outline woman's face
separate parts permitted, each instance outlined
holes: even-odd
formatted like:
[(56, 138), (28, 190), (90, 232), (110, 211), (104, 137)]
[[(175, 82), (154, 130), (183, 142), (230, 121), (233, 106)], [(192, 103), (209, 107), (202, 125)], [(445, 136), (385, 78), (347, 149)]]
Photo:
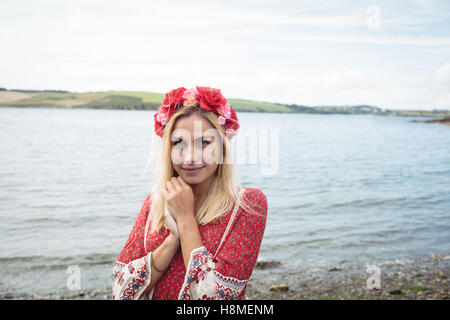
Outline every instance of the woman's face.
[(219, 132), (205, 119), (197, 114), (192, 114), (187, 116), (183, 116), (177, 119), (171, 138), (172, 149), (171, 150), (171, 156), (172, 164), (177, 174), (188, 184), (197, 184), (201, 183), (214, 175), (219, 164), (222, 163), (222, 148), (223, 144)]

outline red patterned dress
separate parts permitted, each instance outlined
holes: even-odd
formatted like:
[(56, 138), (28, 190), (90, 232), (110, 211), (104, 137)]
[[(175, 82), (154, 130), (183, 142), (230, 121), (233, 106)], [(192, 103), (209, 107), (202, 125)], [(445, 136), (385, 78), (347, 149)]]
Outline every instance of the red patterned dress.
[[(243, 299), (246, 291), (248, 279), (251, 275), (257, 259), (266, 224), (267, 212), (267, 199), (263, 192), (255, 188), (245, 188), (241, 190), (259, 215), (251, 214), (239, 207), (229, 225), (228, 224), (233, 214), (227, 214), (217, 222), (199, 226), (200, 233), (204, 246), (192, 250), (187, 270), (184, 264), (181, 248), (177, 252), (165, 273), (161, 277), (154, 287), (145, 294), (143, 294), (151, 279), (151, 252), (158, 248), (169, 234), (169, 230), (164, 227), (156, 234), (145, 234), (151, 203), (151, 193), (146, 197), (126, 243), (114, 264), (112, 279), (113, 299), (152, 299), (156, 300), (195, 299)], [(229, 229), (222, 242), (222, 238), (228, 225)]]

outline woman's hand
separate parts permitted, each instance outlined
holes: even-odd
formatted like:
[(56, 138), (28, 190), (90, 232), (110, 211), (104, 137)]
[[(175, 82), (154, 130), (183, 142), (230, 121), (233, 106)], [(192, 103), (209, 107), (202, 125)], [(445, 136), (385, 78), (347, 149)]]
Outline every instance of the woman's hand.
[(193, 192), (191, 186), (186, 183), (180, 176), (176, 177), (173, 177), (166, 182), (166, 187), (161, 189), (162, 195), (165, 200), (165, 204), (167, 209), (169, 213), (177, 223), (185, 218), (194, 218), (194, 197)]
[(179, 235), (177, 223), (176, 222), (169, 212), (166, 205), (164, 215), (170, 231), (170, 235), (174, 237), (179, 239)]

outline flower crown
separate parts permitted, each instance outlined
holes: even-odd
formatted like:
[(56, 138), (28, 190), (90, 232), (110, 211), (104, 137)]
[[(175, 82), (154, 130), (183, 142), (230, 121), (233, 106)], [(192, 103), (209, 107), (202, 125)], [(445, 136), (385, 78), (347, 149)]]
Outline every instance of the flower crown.
[(162, 138), (164, 129), (170, 118), (177, 109), (195, 102), (199, 102), (201, 108), (216, 113), (218, 117), (219, 124), (224, 128), (227, 138), (230, 139), (238, 133), (239, 125), (238, 119), (235, 110), (228, 104), (226, 99), (222, 96), (220, 89), (218, 89), (207, 87), (197, 87), (188, 89), (181, 87), (172, 90), (165, 94), (165, 98), (163, 103), (155, 114), (154, 116), (155, 124), (155, 133)]

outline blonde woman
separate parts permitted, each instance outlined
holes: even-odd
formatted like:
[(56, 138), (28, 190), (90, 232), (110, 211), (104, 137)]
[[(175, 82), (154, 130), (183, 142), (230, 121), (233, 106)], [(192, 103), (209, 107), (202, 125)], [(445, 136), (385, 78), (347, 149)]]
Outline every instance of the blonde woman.
[(166, 94), (163, 104), (155, 115), (155, 133), (162, 138), (162, 150), (158, 164), (153, 191), (146, 197), (126, 243), (115, 262), (112, 280), (113, 299), (244, 299), (247, 284), (256, 262), (265, 228), (268, 206), (266, 196), (258, 188), (241, 188), (234, 172), (233, 155), (230, 141), (238, 133), (239, 125), (236, 113), (218, 89), (198, 86), (190, 89), (182, 87), (173, 90)]

